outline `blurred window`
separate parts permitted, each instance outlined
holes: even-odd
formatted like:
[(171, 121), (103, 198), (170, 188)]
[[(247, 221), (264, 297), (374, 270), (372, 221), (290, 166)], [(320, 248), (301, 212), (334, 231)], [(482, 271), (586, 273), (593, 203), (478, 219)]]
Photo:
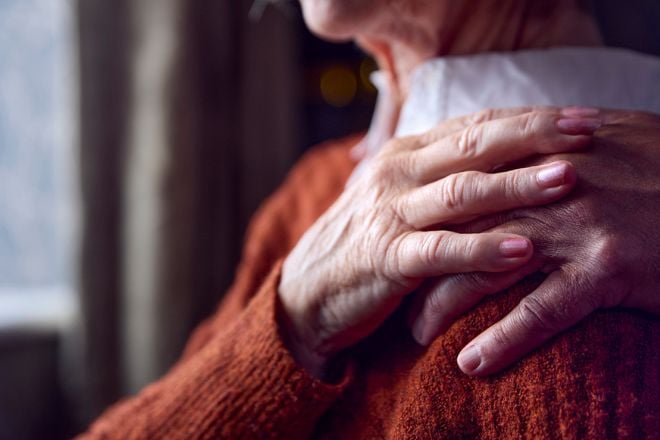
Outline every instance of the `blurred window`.
[(74, 72), (73, 2), (69, 0), (0, 0), (0, 326), (22, 324), (26, 321), (39, 323), (60, 322), (70, 316), (74, 281), (73, 258), (76, 211), (75, 184), (77, 180), (74, 156), (75, 151)]

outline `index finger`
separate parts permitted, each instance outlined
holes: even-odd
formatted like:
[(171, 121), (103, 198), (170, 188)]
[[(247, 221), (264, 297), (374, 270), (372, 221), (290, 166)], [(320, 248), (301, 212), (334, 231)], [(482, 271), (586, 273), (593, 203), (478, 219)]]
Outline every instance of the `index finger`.
[(449, 119), (441, 122), (431, 129), (422, 133), (398, 138), (396, 144), (395, 148), (397, 152), (406, 151), (413, 151), (425, 147), (453, 134), (461, 131), (471, 126), (480, 124), (491, 121), (517, 116), (537, 111), (555, 112), (559, 110), (555, 107), (538, 107), (523, 107), (491, 109), (486, 109), (466, 115)]
[(427, 146), (412, 152), (409, 161), (410, 174), (422, 182), (427, 182), (439, 179), (448, 175), (466, 170), (491, 171), (497, 166), (540, 154), (548, 154), (572, 151), (588, 146), (594, 132), (602, 123), (600, 119), (569, 116), (565, 116), (560, 112), (550, 112), (543, 111), (520, 114), (516, 116), (486, 122), (468, 127)]
[(484, 109), (475, 113), (470, 114), (446, 120), (427, 132), (417, 136), (422, 145), (427, 145), (458, 132), (462, 131), (468, 127), (488, 122), (512, 117), (535, 112), (556, 112), (560, 110), (556, 107), (552, 107), (530, 106), (528, 107), (502, 108), (494, 108)]

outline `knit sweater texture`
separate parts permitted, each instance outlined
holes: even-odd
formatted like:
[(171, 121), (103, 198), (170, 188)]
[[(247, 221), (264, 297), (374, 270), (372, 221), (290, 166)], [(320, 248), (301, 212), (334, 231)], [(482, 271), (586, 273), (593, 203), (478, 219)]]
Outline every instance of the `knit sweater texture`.
[(348, 367), (335, 383), (325, 383), (308, 375), (289, 354), (280, 335), (277, 291), (282, 261), (308, 227), (331, 205), (341, 192), (355, 165), (348, 152), (358, 140), (357, 136), (317, 146), (302, 158), (282, 185), (259, 210), (250, 225), (234, 283), (224, 297), (216, 313), (194, 332), (181, 359), (165, 376), (138, 394), (109, 408), (80, 439), (117, 439), (318, 438), (337, 439), (536, 438), (559, 439), (660, 438), (660, 323), (657, 318), (628, 310), (610, 310), (597, 312), (502, 373), (488, 378), (470, 378), (458, 369), (455, 359), (461, 348), (484, 329), (500, 319), (543, 280), (541, 275), (532, 276), (505, 292), (491, 297), (459, 319), (447, 332), (426, 348), (416, 345), (401, 313), (395, 313), (376, 333), (348, 352)]

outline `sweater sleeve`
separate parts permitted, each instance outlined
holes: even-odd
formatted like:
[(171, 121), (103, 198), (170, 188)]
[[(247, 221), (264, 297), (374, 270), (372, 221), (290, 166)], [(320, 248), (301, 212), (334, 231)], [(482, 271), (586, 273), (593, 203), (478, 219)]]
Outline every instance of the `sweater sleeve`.
[(351, 379), (350, 368), (336, 384), (324, 383), (310, 376), (291, 358), (280, 337), (277, 324), (277, 293), (281, 264), (278, 263), (243, 312), (222, 332), (215, 335), (198, 351), (173, 368), (164, 378), (146, 388), (137, 396), (119, 403), (102, 415), (79, 439), (114, 438), (128, 439), (161, 438), (306, 438), (312, 430), (317, 420), (340, 395)]
[(299, 161), (280, 188), (264, 203), (254, 217), (247, 232), (243, 254), (234, 282), (216, 312), (195, 330), (177, 364), (161, 379), (144, 389), (136, 396), (120, 402), (109, 409), (82, 435), (80, 439), (115, 438), (127, 439), (134, 438), (306, 438), (313, 429), (317, 420), (341, 394), (351, 380), (351, 368), (334, 384), (324, 383), (312, 377), (295, 362), (284, 345), (277, 322), (278, 304), (277, 290), (279, 283), (282, 260), (306, 229), (338, 196), (354, 164), (349, 159), (348, 151), (358, 138), (314, 148)]

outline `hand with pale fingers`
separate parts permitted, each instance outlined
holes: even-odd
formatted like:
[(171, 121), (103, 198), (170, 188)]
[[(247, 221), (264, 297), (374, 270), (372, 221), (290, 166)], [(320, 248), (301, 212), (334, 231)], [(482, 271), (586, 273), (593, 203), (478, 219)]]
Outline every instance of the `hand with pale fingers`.
[(536, 156), (579, 151), (590, 144), (591, 136), (599, 124), (594, 118), (558, 109), (520, 109), (483, 112), (478, 115), (449, 121), (422, 135), (392, 140), (372, 159), (366, 171), (355, 179), (333, 205), (305, 234), (284, 262), (279, 290), (285, 339), (293, 356), (312, 374), (322, 376), (328, 363), (339, 353), (371, 334), (400, 304), (403, 298), (419, 287), (428, 278), (460, 273), (491, 273), (506, 279), (516, 273), (528, 271), (533, 262), (532, 242), (523, 234), (506, 232), (459, 233), (450, 231), (448, 227), (490, 214), (551, 203), (569, 194), (577, 180), (572, 164), (565, 160), (493, 174), (496, 167)]
[(443, 276), (427, 281), (419, 291), (411, 315), (412, 332), (418, 342), (426, 346), (448, 329), (458, 317), (481, 301), (485, 296), (499, 292), (513, 285), (532, 272), (540, 270), (549, 274), (544, 282), (520, 302), (507, 316), (484, 331), (461, 351), (457, 360), (460, 368), (469, 375), (486, 375), (500, 371), (598, 309), (616, 307), (634, 308), (653, 314), (660, 314), (660, 234), (656, 231), (660, 214), (660, 116), (645, 113), (604, 111), (598, 113), (594, 110), (589, 118), (597, 117), (606, 124), (595, 133), (590, 151), (566, 155), (549, 155), (526, 165), (571, 158), (579, 177), (579, 184), (569, 196), (549, 206), (526, 207), (478, 219), (454, 229), (465, 233), (494, 232), (520, 234), (530, 238), (535, 248), (535, 256), (515, 270), (499, 273), (478, 272)]

